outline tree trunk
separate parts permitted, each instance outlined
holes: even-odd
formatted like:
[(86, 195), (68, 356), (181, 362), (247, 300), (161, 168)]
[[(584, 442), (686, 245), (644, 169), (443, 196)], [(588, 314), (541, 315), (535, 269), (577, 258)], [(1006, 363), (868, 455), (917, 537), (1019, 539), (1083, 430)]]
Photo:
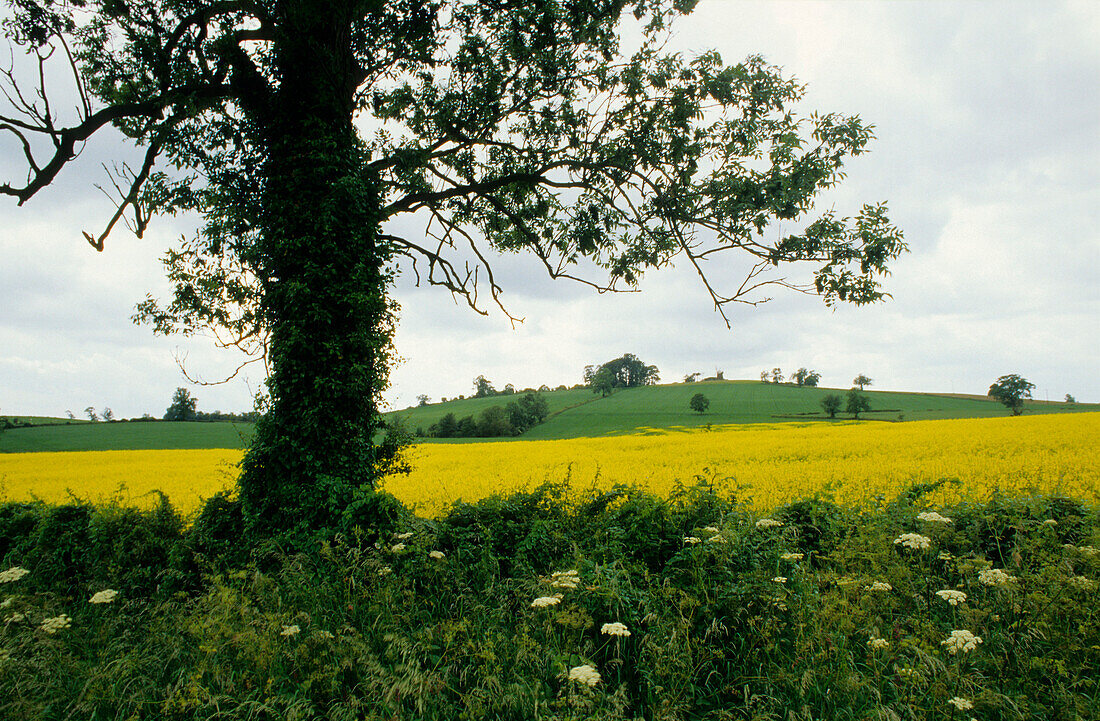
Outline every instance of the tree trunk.
[(376, 179), (364, 175), (365, 153), (352, 122), (354, 93), (363, 76), (351, 48), (350, 34), (355, 14), (364, 12), (362, 2), (287, 0), (277, 5), (275, 57), (278, 86), (272, 105), (253, 120), (266, 150), (262, 235), (251, 260), (263, 284), (262, 310), (270, 329), (270, 410), (257, 425), (256, 437), (244, 460), (240, 488), (243, 510), (254, 532), (304, 531), (333, 525), (360, 490), (372, 488), (378, 449), (372, 438), (382, 425), (376, 402), (387, 381), (392, 324), (387, 297), (389, 252), (377, 243), (379, 204)]

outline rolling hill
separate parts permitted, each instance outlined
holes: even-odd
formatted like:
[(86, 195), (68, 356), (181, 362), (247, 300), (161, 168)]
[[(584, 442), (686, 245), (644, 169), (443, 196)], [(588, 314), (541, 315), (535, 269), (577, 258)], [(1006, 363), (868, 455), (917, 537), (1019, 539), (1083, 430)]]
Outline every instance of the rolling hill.
[[(519, 437), (525, 440), (559, 439), (624, 434), (655, 428), (826, 420), (819, 402), (828, 393), (846, 394), (846, 389), (802, 388), (785, 384), (765, 384), (758, 381), (707, 381), (688, 384), (678, 383), (621, 390), (604, 399), (585, 388), (544, 392), (551, 412), (547, 420)], [(244, 448), (252, 438), (253, 426), (245, 423), (113, 422), (67, 424), (61, 420), (57, 424), (11, 429), (0, 435), (0, 452), (214, 448)], [(871, 400), (872, 410), (862, 416), (869, 422), (992, 417), (1008, 415), (1006, 407), (985, 397), (956, 394), (909, 393), (869, 390), (863, 391)], [(400, 421), (411, 431), (426, 430), (449, 412), (460, 418), (512, 401), (510, 395), (446, 401), (387, 413), (387, 418)], [(1100, 411), (1100, 404), (1033, 401), (1025, 403), (1025, 414)], [(689, 410), (688, 401), (695, 393), (703, 393), (711, 403), (704, 415)], [(423, 439), (429, 442), (473, 442), (504, 439)], [(838, 419), (849, 420), (848, 414), (840, 413)]]

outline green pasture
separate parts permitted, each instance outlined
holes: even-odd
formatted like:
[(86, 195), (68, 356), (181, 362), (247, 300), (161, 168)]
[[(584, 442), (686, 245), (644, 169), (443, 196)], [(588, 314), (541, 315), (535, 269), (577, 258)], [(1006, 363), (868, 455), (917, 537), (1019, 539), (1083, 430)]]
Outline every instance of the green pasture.
[[(661, 385), (621, 390), (604, 399), (586, 389), (543, 392), (551, 411), (547, 421), (523, 434), (519, 439), (559, 439), (631, 433), (640, 428), (825, 420), (819, 401), (829, 393), (844, 395), (848, 389), (805, 388), (748, 381), (712, 381)], [(42, 419), (57, 424), (11, 429), (0, 435), (0, 452), (169, 449), (188, 448), (246, 448), (253, 434), (253, 424), (220, 422), (93, 422)], [(873, 410), (860, 416), (862, 420), (893, 422), (938, 419), (996, 417), (1009, 414), (1001, 403), (978, 396), (889, 392), (866, 389)], [(387, 419), (401, 421), (410, 432), (425, 431), (449, 412), (459, 418), (480, 413), (491, 406), (505, 406), (520, 394), (448, 401), (386, 413)], [(1025, 403), (1025, 414), (1100, 411), (1100, 404), (1033, 401)], [(689, 408), (689, 399), (696, 393), (703, 393), (711, 402), (706, 414), (697, 414)], [(479, 442), (487, 439), (424, 439), (433, 442)], [(840, 412), (838, 420), (851, 420), (848, 414)]]
[(0, 452), (49, 452), (72, 451), (237, 448), (247, 448), (253, 433), (253, 425), (245, 423), (213, 422), (87, 422), (69, 425), (46, 425), (10, 429), (0, 434)]

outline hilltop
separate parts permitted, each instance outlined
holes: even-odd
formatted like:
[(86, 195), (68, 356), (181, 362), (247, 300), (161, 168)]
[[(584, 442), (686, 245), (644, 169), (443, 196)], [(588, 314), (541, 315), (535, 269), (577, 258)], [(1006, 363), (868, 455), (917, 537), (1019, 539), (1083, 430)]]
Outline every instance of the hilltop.
[[(549, 418), (520, 436), (525, 440), (558, 439), (626, 434), (652, 428), (826, 420), (819, 400), (829, 393), (845, 394), (847, 389), (800, 387), (794, 385), (725, 380), (655, 385), (619, 390), (604, 399), (586, 388), (542, 392), (549, 405)], [(0, 435), (0, 452), (166, 449), (189, 448), (246, 448), (254, 430), (251, 423), (197, 422), (69, 422), (55, 418), (56, 424), (11, 429)], [(960, 394), (910, 393), (866, 389), (872, 409), (860, 417), (865, 421), (894, 422), (937, 419), (999, 417), (1009, 414), (1003, 405), (986, 397)], [(459, 418), (477, 415), (494, 406), (504, 406), (520, 394), (451, 400), (389, 412), (386, 419), (401, 421), (410, 432), (425, 431), (450, 412)], [(1024, 414), (1100, 411), (1100, 404), (1026, 401)], [(702, 392), (711, 403), (703, 415), (689, 409), (689, 398)], [(422, 438), (426, 442), (470, 442), (511, 439), (444, 439)], [(850, 416), (841, 412), (836, 420), (850, 420)], [(49, 423), (51, 419), (34, 419), (40, 423)]]

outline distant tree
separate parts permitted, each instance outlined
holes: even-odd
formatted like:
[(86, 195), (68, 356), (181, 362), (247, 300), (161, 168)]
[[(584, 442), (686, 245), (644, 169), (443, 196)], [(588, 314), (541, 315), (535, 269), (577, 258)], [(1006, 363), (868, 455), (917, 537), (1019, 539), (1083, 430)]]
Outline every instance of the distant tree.
[(829, 394), (822, 398), (820, 402), (823, 409), (828, 415), (829, 418), (835, 418), (838, 411), (840, 411), (843, 402), (841, 397), (836, 394)]
[(501, 393), (503, 395), (514, 395), (516, 392), (514, 385), (508, 382), (504, 387)]
[(76, 418), (74, 414), (71, 410), (67, 410), (66, 412), (68, 419), (73, 420), (77, 419)]
[(189, 392), (186, 388), (180, 387), (175, 390), (171, 405), (166, 410), (163, 420), (170, 421), (192, 421), (196, 419), (196, 410), (197, 400)]
[(709, 399), (701, 393), (697, 393), (689, 400), (689, 405), (691, 409), (700, 414), (703, 414), (709, 407)]
[(93, 406), (90, 406), (83, 410), (88, 417), (90, 421), (95, 422), (100, 420)]
[(802, 366), (793, 374), (791, 378), (799, 387), (816, 387), (820, 379), (820, 374), (815, 371), (809, 370)]
[(515, 430), (511, 423), (506, 409), (500, 406), (493, 406), (482, 411), (478, 419), (477, 428), (477, 435), (481, 437), (502, 437), (515, 435)]
[(778, 384), (782, 383), (784, 379), (781, 368), (777, 367), (772, 370), (772, 382)]
[(696, 382), (701, 374), (700, 372), (694, 372), (684, 376), (683, 381), (685, 383), (691, 383)]
[(101, 414), (104, 421), (110, 422), (116, 420), (112, 410), (108, 407), (106, 407), (102, 410)]
[(428, 434), (433, 437), (445, 438), (456, 437), (458, 424), (454, 413), (447, 413), (436, 423), (431, 425), (428, 430)]
[(845, 411), (853, 415), (854, 419), (858, 419), (860, 412), (871, 411), (870, 399), (853, 388), (847, 392)]
[(766, 383), (770, 383), (770, 372), (767, 370), (763, 370), (760, 375), (761, 382)]
[(491, 382), (486, 379), (484, 375), (480, 375), (473, 380), (475, 391), (474, 397), (481, 398), (494, 396), (498, 394)]
[(1075, 397), (1070, 394), (1067, 393), (1065, 396), (1065, 402), (1068, 404), (1074, 404), (1077, 402), (1076, 401)]
[(589, 384), (594, 393), (598, 393), (603, 397), (609, 396), (613, 391), (616, 386), (614, 373), (608, 368), (600, 368), (592, 377)]
[(418, 406), (423, 407), (429, 405), (430, 401), (430, 397), (425, 394), (421, 394), (417, 396)]
[(1036, 386), (1017, 374), (1010, 374), (999, 377), (995, 383), (990, 386), (988, 395), (1001, 403), (1011, 410), (1013, 415), (1020, 415), (1023, 409), (1023, 401), (1032, 397), (1031, 392)]
[(872, 379), (862, 374), (861, 374), (854, 378), (852, 382), (854, 386), (858, 386), (860, 391), (864, 390), (864, 387), (872, 384)]
[(548, 392), (551, 390), (549, 386), (545, 384), (543, 384), (539, 386), (538, 391), (540, 393), (544, 392)]

